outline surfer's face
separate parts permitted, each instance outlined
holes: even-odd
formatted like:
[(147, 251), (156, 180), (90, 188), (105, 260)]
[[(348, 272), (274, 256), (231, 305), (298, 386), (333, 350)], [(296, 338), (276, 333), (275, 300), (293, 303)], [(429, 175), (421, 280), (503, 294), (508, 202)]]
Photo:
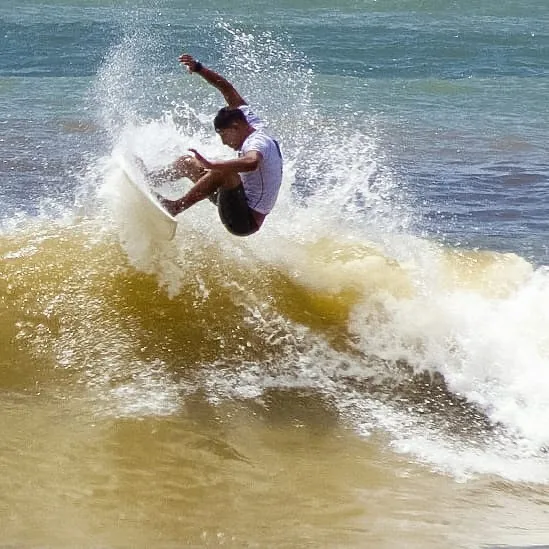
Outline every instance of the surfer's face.
[(235, 150), (238, 150), (242, 144), (245, 138), (245, 135), (243, 135), (243, 129), (240, 124), (233, 124), (225, 128), (216, 129), (216, 131), (220, 137), (223, 144)]

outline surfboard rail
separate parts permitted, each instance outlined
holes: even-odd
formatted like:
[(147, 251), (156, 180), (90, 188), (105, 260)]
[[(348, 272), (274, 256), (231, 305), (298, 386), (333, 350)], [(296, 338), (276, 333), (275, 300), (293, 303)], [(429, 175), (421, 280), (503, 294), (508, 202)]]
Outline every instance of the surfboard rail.
[(127, 199), (132, 201), (134, 210), (136, 216), (140, 216), (149, 223), (153, 225), (161, 237), (167, 240), (172, 240), (176, 234), (177, 222), (175, 218), (164, 209), (149, 187), (145, 176), (138, 167), (123, 157), (116, 157), (115, 159), (117, 166), (120, 170), (126, 185)]

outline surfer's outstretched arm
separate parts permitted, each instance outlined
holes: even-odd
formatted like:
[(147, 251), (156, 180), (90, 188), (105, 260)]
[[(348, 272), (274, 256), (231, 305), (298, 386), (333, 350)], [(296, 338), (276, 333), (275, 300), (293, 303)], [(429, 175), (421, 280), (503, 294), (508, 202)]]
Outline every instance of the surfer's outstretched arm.
[(186, 66), (191, 73), (197, 73), (210, 84), (222, 93), (229, 108), (233, 109), (243, 105), (247, 104), (245, 100), (228, 80), (216, 72), (208, 68), (188, 54), (184, 54), (179, 57), (179, 61)]

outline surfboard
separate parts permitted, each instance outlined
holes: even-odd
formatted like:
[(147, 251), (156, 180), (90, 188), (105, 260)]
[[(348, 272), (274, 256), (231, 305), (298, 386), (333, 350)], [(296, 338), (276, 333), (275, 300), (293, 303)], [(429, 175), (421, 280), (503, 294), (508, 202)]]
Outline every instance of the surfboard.
[(168, 240), (172, 240), (175, 235), (177, 227), (177, 220), (165, 210), (149, 188), (145, 175), (135, 164), (122, 157), (117, 157), (116, 162), (121, 172), (124, 189), (124, 199), (131, 206), (132, 214), (146, 226), (154, 228), (155, 235), (162, 239)]

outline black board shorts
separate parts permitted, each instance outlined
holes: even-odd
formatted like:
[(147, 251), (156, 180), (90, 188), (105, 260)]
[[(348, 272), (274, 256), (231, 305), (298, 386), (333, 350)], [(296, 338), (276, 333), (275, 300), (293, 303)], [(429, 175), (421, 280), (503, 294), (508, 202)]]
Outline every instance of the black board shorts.
[(254, 217), (251, 209), (248, 205), (243, 185), (242, 183), (233, 189), (226, 189), (222, 188), (216, 193), (215, 197), (211, 197), (212, 202), (217, 204), (219, 216), (222, 222), (229, 232), (237, 236), (246, 236), (252, 234), (257, 231), (259, 227)]

